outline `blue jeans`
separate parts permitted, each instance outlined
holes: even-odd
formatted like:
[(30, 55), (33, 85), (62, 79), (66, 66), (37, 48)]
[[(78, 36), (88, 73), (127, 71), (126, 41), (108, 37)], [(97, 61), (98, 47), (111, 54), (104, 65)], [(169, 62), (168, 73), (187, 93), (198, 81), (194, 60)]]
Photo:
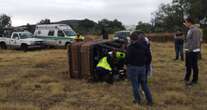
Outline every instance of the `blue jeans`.
[(152, 97), (151, 92), (148, 86), (147, 82), (146, 67), (146, 66), (139, 67), (137, 66), (133, 66), (129, 65), (128, 68), (128, 77), (132, 84), (133, 93), (135, 101), (140, 102), (141, 100), (139, 92), (140, 89), (138, 88), (141, 86), (145, 94), (146, 100), (147, 98), (148, 103), (152, 103)]
[(183, 46), (182, 44), (176, 44), (175, 42), (175, 47), (176, 55), (176, 59), (179, 59), (179, 55), (183, 61), (184, 57)]

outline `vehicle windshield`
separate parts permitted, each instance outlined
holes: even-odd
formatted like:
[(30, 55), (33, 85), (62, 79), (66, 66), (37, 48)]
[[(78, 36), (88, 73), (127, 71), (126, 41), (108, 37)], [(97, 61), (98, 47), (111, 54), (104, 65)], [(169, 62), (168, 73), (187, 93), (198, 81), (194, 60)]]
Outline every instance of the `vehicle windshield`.
[(64, 33), (68, 36), (76, 36), (77, 34), (72, 30), (64, 30)]
[(119, 32), (117, 33), (116, 33), (115, 37), (124, 38), (128, 37), (130, 34), (129, 32)]
[(26, 32), (28, 33), (21, 33), (19, 34), (21, 39), (32, 38), (32, 36), (33, 38), (32, 33)]

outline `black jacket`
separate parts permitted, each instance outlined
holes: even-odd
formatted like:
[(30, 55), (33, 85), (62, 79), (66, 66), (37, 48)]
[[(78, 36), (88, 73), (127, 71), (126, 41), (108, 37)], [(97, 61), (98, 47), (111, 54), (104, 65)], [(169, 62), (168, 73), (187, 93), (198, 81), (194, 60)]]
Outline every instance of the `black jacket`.
[(128, 65), (137, 66), (143, 66), (151, 64), (152, 58), (150, 49), (150, 45), (146, 42), (139, 42), (129, 45), (129, 46), (127, 50), (127, 61), (126, 61)]

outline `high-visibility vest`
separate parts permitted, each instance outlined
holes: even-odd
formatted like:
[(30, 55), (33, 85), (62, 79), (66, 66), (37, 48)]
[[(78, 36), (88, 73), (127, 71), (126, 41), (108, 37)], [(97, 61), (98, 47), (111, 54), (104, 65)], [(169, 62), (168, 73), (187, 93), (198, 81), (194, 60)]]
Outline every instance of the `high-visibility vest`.
[(99, 62), (97, 65), (97, 67), (100, 67), (107, 70), (112, 71), (112, 69), (110, 65), (107, 60), (107, 57), (103, 57)]
[(79, 37), (76, 36), (75, 40), (78, 41), (83, 41), (85, 38), (81, 36)]
[(123, 52), (116, 52), (116, 58), (120, 59), (124, 59), (126, 56), (127, 55)]

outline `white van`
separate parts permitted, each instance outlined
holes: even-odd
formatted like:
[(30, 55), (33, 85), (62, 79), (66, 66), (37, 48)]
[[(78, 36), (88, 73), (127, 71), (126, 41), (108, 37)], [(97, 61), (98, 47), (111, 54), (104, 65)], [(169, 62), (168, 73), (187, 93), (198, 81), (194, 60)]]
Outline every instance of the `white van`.
[[(76, 32), (69, 26), (65, 24), (46, 24), (44, 25), (38, 25), (37, 24), (36, 29), (34, 33), (34, 37), (35, 36), (38, 38), (44, 39), (50, 47), (51, 46), (65, 46), (65, 48), (68, 44), (72, 43), (77, 36)], [(85, 38), (81, 36), (82, 40), (83, 39)]]

